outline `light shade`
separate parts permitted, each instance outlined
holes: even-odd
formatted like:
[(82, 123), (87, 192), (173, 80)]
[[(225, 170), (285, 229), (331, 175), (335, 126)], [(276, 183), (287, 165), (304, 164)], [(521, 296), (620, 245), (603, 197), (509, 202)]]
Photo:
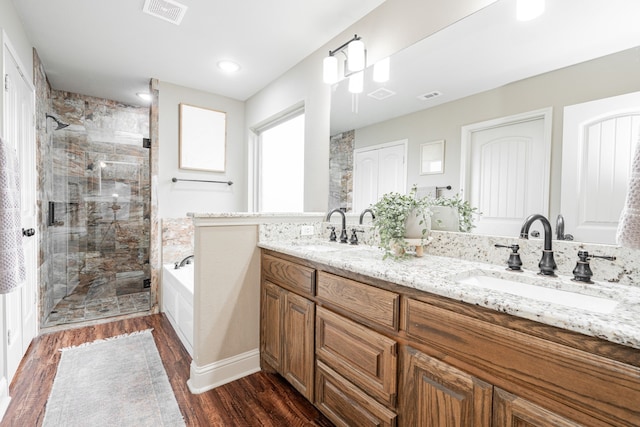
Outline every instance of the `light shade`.
[(539, 16), (544, 12), (545, 8), (545, 0), (517, 0), (516, 5), (516, 17), (518, 21), (528, 21), (534, 19)]
[(352, 72), (360, 71), (365, 68), (365, 50), (364, 43), (360, 40), (354, 40), (349, 43), (347, 52), (348, 60), (348, 70)]
[(376, 82), (388, 82), (390, 75), (390, 61), (389, 56), (375, 63), (373, 67), (373, 80)]
[(328, 84), (332, 84), (338, 82), (338, 59), (334, 56), (326, 56), (323, 61), (323, 79), (324, 83)]
[(364, 73), (365, 72), (361, 71), (353, 74), (349, 77), (349, 83), (348, 88), (349, 92), (354, 93), (360, 93), (363, 91), (364, 79)]

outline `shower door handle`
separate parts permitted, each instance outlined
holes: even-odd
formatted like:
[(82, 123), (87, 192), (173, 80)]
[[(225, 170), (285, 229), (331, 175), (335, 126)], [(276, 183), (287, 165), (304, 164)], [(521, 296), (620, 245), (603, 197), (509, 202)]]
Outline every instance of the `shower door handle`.
[(27, 237), (31, 237), (31, 236), (35, 235), (35, 230), (34, 228), (24, 229), (23, 227), (22, 232), (23, 236)]

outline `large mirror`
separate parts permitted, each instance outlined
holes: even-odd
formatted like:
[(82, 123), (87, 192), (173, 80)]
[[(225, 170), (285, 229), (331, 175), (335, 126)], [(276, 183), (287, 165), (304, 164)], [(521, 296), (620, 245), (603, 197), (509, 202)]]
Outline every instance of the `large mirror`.
[[(518, 22), (515, 18), (515, 0), (499, 0), (486, 8), (390, 57), (391, 77), (387, 83), (373, 83), (370, 69), (366, 69), (364, 91), (356, 95), (349, 93), (346, 79), (335, 85), (332, 92), (331, 115), (332, 142), (352, 144), (356, 150), (404, 139), (408, 140), (407, 184), (430, 188), (451, 186), (450, 196), (461, 190), (461, 128), (474, 124), (546, 109), (551, 110), (550, 131), (551, 143), (547, 211), (529, 213), (544, 213), (554, 220), (572, 200), (561, 200), (563, 119), (564, 107), (600, 99), (640, 91), (640, 26), (636, 23), (640, 12), (640, 3), (636, 0), (579, 0), (547, 1), (544, 14), (532, 21)], [(420, 175), (420, 160), (420, 147), (428, 141), (446, 140), (444, 174)], [(567, 220), (564, 232), (571, 233), (572, 224)], [(331, 182), (346, 182), (331, 176)]]

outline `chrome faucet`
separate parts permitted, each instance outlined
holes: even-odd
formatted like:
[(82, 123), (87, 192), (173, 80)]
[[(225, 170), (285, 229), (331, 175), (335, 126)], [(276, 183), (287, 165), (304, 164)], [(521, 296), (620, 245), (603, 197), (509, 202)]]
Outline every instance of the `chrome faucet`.
[(520, 238), (528, 239), (529, 231), (532, 223), (539, 219), (544, 229), (544, 247), (542, 257), (538, 265), (540, 269), (540, 274), (551, 276), (555, 276), (554, 271), (557, 267), (553, 254), (552, 247), (552, 231), (550, 223), (547, 218), (540, 214), (534, 214), (527, 217), (521, 227)]
[(330, 219), (333, 213), (339, 213), (342, 217), (342, 229), (340, 235), (340, 243), (347, 243), (348, 241), (346, 227), (346, 216), (344, 212), (339, 208), (335, 208), (327, 214), (326, 221), (330, 221)]
[(359, 225), (363, 225), (363, 220), (366, 213), (370, 213), (373, 221), (374, 218), (375, 220), (375, 215), (372, 209), (368, 208), (365, 208), (361, 213), (359, 219)]
[(191, 264), (194, 259), (194, 255), (190, 255), (186, 257), (181, 261), (175, 263), (174, 268), (177, 269), (183, 267), (188, 264)]
[(559, 214), (557, 217), (556, 224), (556, 239), (559, 240), (564, 240), (571, 241), (574, 239), (573, 235), (569, 234), (564, 234), (564, 228), (565, 226), (564, 219), (563, 215)]

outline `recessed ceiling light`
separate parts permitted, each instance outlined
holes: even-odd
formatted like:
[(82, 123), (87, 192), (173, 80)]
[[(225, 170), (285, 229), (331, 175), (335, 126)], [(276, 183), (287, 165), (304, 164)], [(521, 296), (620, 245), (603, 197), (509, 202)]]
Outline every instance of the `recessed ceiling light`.
[(143, 100), (148, 102), (151, 101), (151, 96), (149, 93), (143, 92), (139, 92), (138, 91), (137, 96)]
[(226, 72), (231, 73), (239, 71), (240, 67), (238, 64), (232, 61), (227, 60), (223, 60), (218, 62), (218, 68)]

